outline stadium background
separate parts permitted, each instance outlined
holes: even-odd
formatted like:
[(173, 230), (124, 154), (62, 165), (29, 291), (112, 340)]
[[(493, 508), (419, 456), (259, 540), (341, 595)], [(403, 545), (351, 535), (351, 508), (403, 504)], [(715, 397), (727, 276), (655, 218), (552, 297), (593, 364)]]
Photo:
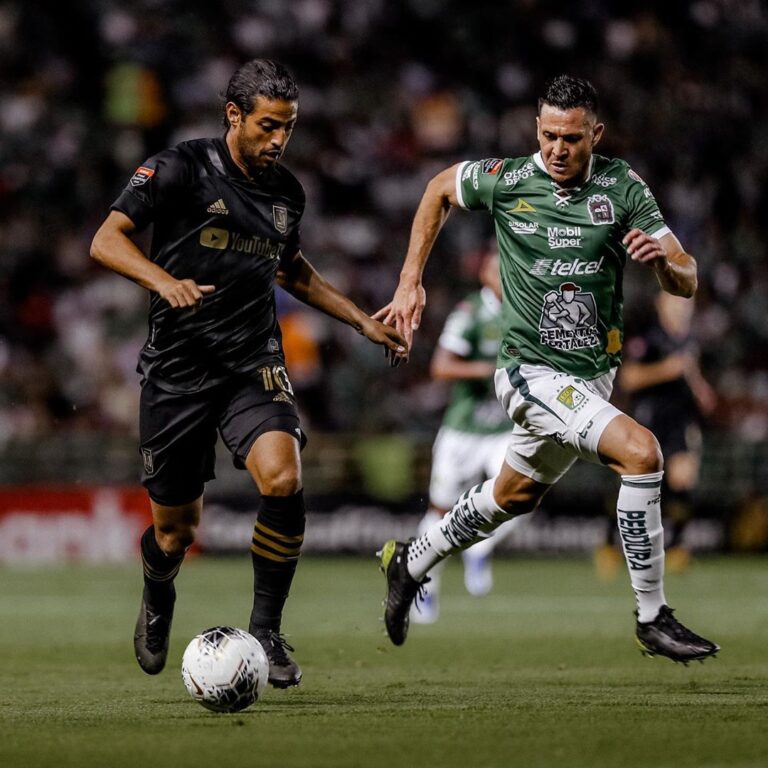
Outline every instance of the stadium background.
[[(0, 10), (0, 562), (130, 561), (147, 506), (136, 483), (139, 467), (136, 445), (138, 382), (134, 364), (147, 327), (145, 292), (90, 262), (89, 241), (127, 177), (147, 156), (180, 140), (221, 132), (218, 96), (235, 67), (254, 55), (279, 58), (293, 70), (301, 87), (299, 122), (284, 162), (304, 182), (309, 202), (303, 229), (304, 252), (320, 270), (371, 312), (387, 302), (396, 283), (412, 214), (430, 175), (462, 158), (526, 154), (534, 148), (534, 100), (546, 78), (563, 70), (593, 79), (600, 92), (607, 133), (600, 153), (623, 156), (650, 183), (673, 230), (700, 262), (696, 328), (705, 372), (718, 391), (720, 406), (707, 424), (697, 523), (688, 530), (695, 550), (765, 550), (768, 539), (768, 265), (763, 223), (768, 202), (768, 93), (766, 86), (768, 11), (759, 0), (642, 3), (642, 11), (599, 0), (563, 5), (526, 0), (502, 3), (449, 0), (317, 0), (199, 3), (167, 1), (36, 3), (1, 0)], [(428, 379), (428, 361), (446, 312), (474, 283), (474, 269), (491, 233), (484, 216), (453, 215), (439, 241), (427, 272), (428, 308), (410, 365), (391, 372), (381, 354), (354, 333), (281, 296), (280, 308), (291, 374), (311, 440), (304, 456), (310, 515), (307, 551), (370, 551), (386, 536), (410, 533), (425, 504), (430, 448), (447, 391)], [(550, 495), (540, 518), (507, 547), (528, 550), (586, 552), (602, 537), (616, 490), (609, 473), (581, 465)], [(217, 481), (210, 486), (201, 546), (213, 550), (245, 550), (250, 537), (254, 491), (221, 450)], [(629, 328), (647, 318), (654, 283), (646, 271), (630, 265), (625, 279)]]

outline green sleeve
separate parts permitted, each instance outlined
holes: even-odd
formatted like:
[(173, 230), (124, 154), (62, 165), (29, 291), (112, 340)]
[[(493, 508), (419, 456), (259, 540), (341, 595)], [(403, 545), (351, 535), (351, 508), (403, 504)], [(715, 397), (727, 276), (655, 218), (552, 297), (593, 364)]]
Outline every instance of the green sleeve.
[(643, 179), (631, 168), (627, 167), (627, 177), (629, 183), (627, 189), (627, 199), (629, 207), (627, 225), (627, 229), (639, 228), (647, 234), (661, 236), (669, 231), (658, 205), (650, 189)]
[(482, 160), (468, 161), (459, 164), (456, 176), (456, 191), (459, 204), (462, 208), (473, 210), (483, 209), (492, 210), (494, 189), (499, 178), (503, 160), (490, 158)]

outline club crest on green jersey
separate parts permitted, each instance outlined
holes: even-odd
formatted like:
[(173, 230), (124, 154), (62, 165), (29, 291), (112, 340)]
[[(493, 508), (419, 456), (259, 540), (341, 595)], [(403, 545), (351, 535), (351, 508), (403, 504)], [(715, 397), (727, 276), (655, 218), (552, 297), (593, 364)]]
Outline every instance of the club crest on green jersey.
[(587, 200), (587, 207), (589, 215), (593, 225), (602, 225), (613, 224), (615, 221), (615, 214), (612, 202), (608, 196), (604, 194), (593, 194)]

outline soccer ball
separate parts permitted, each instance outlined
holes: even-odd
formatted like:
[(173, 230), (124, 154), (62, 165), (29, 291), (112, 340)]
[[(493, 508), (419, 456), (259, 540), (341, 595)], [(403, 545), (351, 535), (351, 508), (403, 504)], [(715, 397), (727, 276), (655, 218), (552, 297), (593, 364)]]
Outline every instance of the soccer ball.
[(241, 629), (223, 626), (218, 626), (203, 631), (190, 642), (184, 653), (182, 663), (182, 678), (189, 694), (204, 707), (217, 712), (238, 712), (253, 704), (262, 694), (268, 681), (269, 663), (265, 652), (259, 642), (250, 634)]

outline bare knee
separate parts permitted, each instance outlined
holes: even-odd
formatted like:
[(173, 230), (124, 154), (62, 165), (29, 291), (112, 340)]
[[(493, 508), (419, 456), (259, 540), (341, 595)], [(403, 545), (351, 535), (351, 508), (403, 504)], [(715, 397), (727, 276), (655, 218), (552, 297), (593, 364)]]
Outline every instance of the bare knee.
[(159, 547), (167, 556), (176, 557), (182, 555), (194, 543), (202, 509), (202, 496), (190, 503), (178, 506), (166, 506), (152, 502), (152, 511), (154, 523), (155, 535)]
[(618, 462), (620, 474), (633, 475), (647, 474), (659, 472), (663, 469), (663, 458), (660, 446), (655, 436), (647, 429), (638, 425), (629, 435), (624, 448)]
[(196, 532), (197, 526), (187, 523), (164, 523), (161, 525), (155, 525), (155, 533), (158, 544), (161, 550), (167, 555), (171, 557), (176, 557), (184, 554), (195, 541)]
[(285, 497), (293, 495), (299, 492), (302, 487), (302, 483), (300, 473), (295, 467), (286, 467), (267, 473), (263, 473), (259, 480), (259, 489), (262, 495)]

